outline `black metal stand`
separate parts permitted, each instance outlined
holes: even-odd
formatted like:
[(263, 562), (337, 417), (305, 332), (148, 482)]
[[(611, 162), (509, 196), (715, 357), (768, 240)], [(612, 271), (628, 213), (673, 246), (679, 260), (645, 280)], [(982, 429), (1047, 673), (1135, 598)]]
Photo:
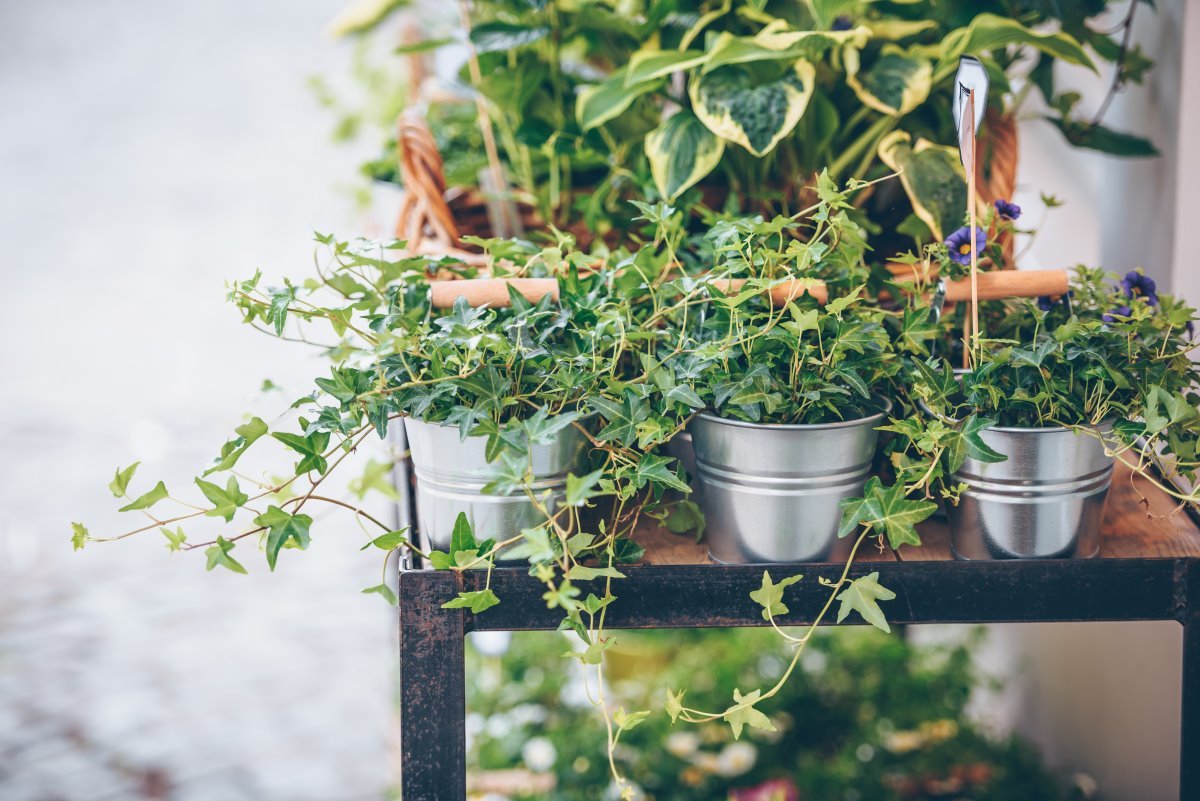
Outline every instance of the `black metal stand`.
[[(881, 582), (897, 593), (886, 608), (893, 624), (1175, 620), (1183, 625), (1183, 665), (1180, 799), (1200, 800), (1200, 558), (1108, 559), (1070, 561), (966, 562), (872, 562), (852, 568), (852, 577), (879, 570)], [(402, 745), (402, 796), (405, 801), (466, 801), (464, 635), (471, 630), (556, 630), (559, 611), (547, 609), (541, 597), (544, 588), (521, 568), (496, 568), (490, 583), (503, 603), (479, 615), (440, 607), (462, 590), (482, 589), (485, 575), (415, 570), (400, 573)], [(606, 623), (611, 628), (767, 626), (748, 593), (760, 580), (764, 566), (681, 565), (628, 567)], [(789, 625), (808, 623), (827, 599), (828, 589), (808, 579), (788, 589)], [(837, 580), (841, 565), (767, 565), (776, 577), (797, 572)]]

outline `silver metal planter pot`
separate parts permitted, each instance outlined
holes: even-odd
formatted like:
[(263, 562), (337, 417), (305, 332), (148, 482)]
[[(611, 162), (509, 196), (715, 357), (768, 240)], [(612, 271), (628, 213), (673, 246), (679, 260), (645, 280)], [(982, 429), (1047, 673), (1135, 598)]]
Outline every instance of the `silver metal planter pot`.
[(754, 424), (701, 413), (688, 426), (694, 442), (701, 505), (705, 514), (710, 556), (721, 563), (740, 563), (829, 560), (840, 554), (836, 534), (841, 516), (839, 501), (860, 494), (871, 469), (877, 437), (876, 427), (886, 414), (882, 412), (859, 420), (813, 425)]
[[(968, 458), (950, 480), (969, 485), (957, 505), (946, 505), (954, 553), (960, 559), (1091, 557), (1098, 553), (1104, 505), (1111, 482), (1114, 459), (1095, 435), (1060, 427), (1042, 428), (990, 428), (980, 434), (985, 443), (1008, 459), (997, 463), (983, 463)], [(1099, 428), (1100, 433), (1110, 433), (1111, 425)]]
[[(417, 521), (421, 542), (425, 549), (447, 550), (454, 525), (459, 513), (465, 513), (477, 539), (512, 537), (522, 529), (538, 525), (545, 519), (524, 493), (506, 496), (485, 494), (482, 489), (496, 477), (501, 463), (488, 463), (485, 456), (486, 436), (470, 436), (462, 440), (457, 427), (404, 419), (416, 479)], [(533, 480), (530, 489), (538, 497), (549, 491), (548, 508), (552, 509), (564, 498), (567, 474), (572, 471), (580, 473), (588, 441), (575, 426), (568, 426), (548, 445), (530, 445)]]

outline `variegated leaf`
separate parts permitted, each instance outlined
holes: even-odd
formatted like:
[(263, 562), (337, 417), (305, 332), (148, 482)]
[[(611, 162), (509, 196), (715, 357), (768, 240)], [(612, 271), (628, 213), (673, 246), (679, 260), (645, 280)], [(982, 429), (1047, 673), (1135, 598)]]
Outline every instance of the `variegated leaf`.
[(913, 147), (910, 134), (896, 130), (881, 141), (878, 150), (879, 157), (889, 168), (900, 173), (900, 180), (918, 218), (927, 225), (937, 240), (943, 240), (946, 231), (956, 228), (961, 222), (966, 212), (967, 192), (964, 173), (955, 148), (935, 145), (921, 138)]
[(645, 150), (656, 186), (663, 197), (671, 201), (714, 169), (719, 162), (724, 151), (724, 141), (717, 137), (694, 115), (686, 111), (680, 111), (666, 120), (646, 137)]
[(813, 91), (815, 70), (810, 62), (798, 59), (781, 79), (761, 84), (750, 69), (743, 65), (725, 67), (705, 74), (695, 75), (689, 85), (689, 93), (696, 116), (717, 136), (740, 145), (760, 157), (771, 151), (783, 136), (792, 131), (803, 115)]
[(865, 105), (879, 112), (893, 116), (900, 116), (908, 113), (925, 101), (931, 91), (933, 70), (931, 62), (923, 58), (909, 55), (893, 47), (886, 47), (865, 70), (860, 68), (860, 55), (858, 51), (848, 48), (844, 54), (847, 82)]

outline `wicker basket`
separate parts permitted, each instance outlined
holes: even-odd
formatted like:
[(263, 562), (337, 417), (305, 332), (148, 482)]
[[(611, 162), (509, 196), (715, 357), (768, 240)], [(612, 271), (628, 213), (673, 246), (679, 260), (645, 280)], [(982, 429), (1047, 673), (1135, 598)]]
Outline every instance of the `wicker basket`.
[[(428, 126), (419, 113), (407, 109), (397, 120), (397, 148), (404, 195), (395, 230), (395, 237), (408, 241), (408, 249), (414, 253), (456, 257), (473, 266), (484, 267), (487, 261), (479, 251), (461, 240), (464, 235), (486, 238), (498, 235), (491, 221), (497, 209), (479, 187), (446, 187), (444, 164)], [(1017, 162), (1017, 126), (1012, 114), (1001, 114), (989, 107), (982, 130), (976, 178), (979, 199), (988, 205), (999, 199), (1011, 199), (1015, 190)], [(510, 235), (544, 227), (545, 223), (532, 205), (518, 200), (515, 204), (518, 220), (503, 233)], [(1003, 233), (1000, 240), (1003, 247), (1005, 269), (1015, 268), (1013, 237)], [(591, 238), (590, 232), (581, 229), (571, 231), (584, 247)]]

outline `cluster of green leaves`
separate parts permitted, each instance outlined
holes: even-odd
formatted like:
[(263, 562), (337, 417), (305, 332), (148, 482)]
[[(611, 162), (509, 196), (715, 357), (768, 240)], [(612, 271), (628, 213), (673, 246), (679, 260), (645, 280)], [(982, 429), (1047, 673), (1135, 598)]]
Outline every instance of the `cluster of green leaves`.
[[(628, 227), (622, 198), (656, 196), (673, 203), (695, 186), (714, 190), (687, 194), (686, 208), (716, 193), (744, 212), (788, 213), (803, 203), (810, 177), (826, 167), (838, 181), (902, 170), (904, 194), (894, 190), (862, 198), (878, 233), (887, 239), (898, 229), (925, 241), (940, 241), (962, 217), (966, 199), (950, 115), (954, 72), (961, 54), (978, 55), (991, 76), (990, 104), (1000, 113), (1014, 113), (1033, 86), (1040, 88), (1054, 112), (1049, 116), (1073, 144), (1131, 156), (1155, 152), (1147, 141), (1076, 117), (1078, 95), (1055, 91), (1052, 68), (1060, 61), (1096, 71), (1096, 63), (1116, 64), (1118, 85), (1140, 82), (1151, 63), (1140, 51), (1119, 45), (1120, 33), (1096, 22), (1110, 2), (1011, 5), (995, 2), (817, 2), (793, 0), (770, 4), (737, 0), (645, 0), (619, 4), (485, 0), (471, 5), (469, 38), (481, 63), (478, 91), (485, 97), (511, 180), (538, 205), (545, 220), (561, 226), (581, 221), (595, 234)], [(431, 49), (452, 40), (430, 39)]]
[[(714, 723), (692, 730), (673, 725), (666, 715), (653, 715), (623, 737), (621, 754), (637, 796), (669, 801), (727, 798), (764, 792), (752, 789), (769, 780), (791, 782), (806, 799), (841, 798), (849, 788), (878, 801), (913, 801), (945, 797), (947, 785), (981, 801), (1054, 801), (1071, 797), (1029, 744), (979, 728), (967, 711), (971, 697), (994, 683), (975, 670), (973, 657), (982, 642), (982, 630), (955, 644), (923, 645), (867, 627), (835, 627), (815, 635), (802, 665), (779, 695), (761, 707), (775, 730), (746, 727), (735, 744), (730, 727)], [(504, 654), (467, 648), (468, 675), (497, 675), (498, 682), (468, 681), (467, 704), (482, 719), (467, 748), (468, 766), (481, 772), (524, 768), (555, 777), (554, 801), (598, 801), (610, 797), (606, 761), (595, 757), (606, 748), (604, 729), (591, 725), (592, 709), (581, 698), (587, 673), (576, 668), (550, 669), (564, 649), (561, 636), (551, 633), (516, 633)], [(792, 655), (789, 643), (759, 628), (621, 632), (622, 643), (607, 653), (613, 707), (647, 708), (663, 695), (664, 687), (687, 685), (698, 701), (721, 700), (726, 687), (740, 684), (765, 685), (775, 680)]]
[[(1200, 371), (1191, 357), (1195, 310), (1167, 294), (1135, 294), (1102, 270), (1077, 267), (1068, 297), (983, 302), (980, 311), (981, 334), (968, 351), (970, 369), (952, 370), (949, 343), (959, 341), (954, 315), (941, 321), (943, 354), (910, 358), (904, 373), (905, 415), (895, 417), (880, 429), (896, 435), (888, 446), (896, 483), (908, 492), (955, 499), (960, 489), (945, 480), (968, 458), (994, 463), (1007, 457), (988, 446), (981, 434), (991, 427), (1075, 427), (1102, 439), (1111, 452), (1131, 453), (1134, 466), (1144, 465), (1146, 452), (1159, 452), (1167, 473), (1177, 473), (1195, 484), (1200, 468), (1200, 392)], [(1196, 499), (1164, 487), (1181, 499)]]

